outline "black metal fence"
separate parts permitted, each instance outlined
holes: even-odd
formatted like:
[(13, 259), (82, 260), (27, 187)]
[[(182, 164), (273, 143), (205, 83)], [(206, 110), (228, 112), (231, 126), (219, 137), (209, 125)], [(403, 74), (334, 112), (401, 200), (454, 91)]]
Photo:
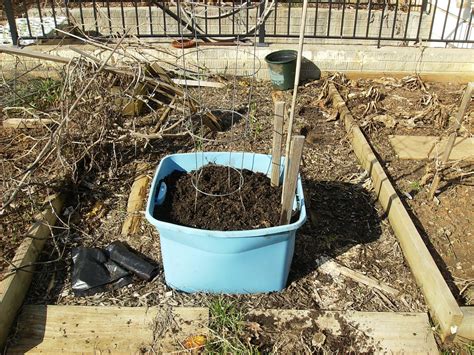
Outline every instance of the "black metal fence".
[[(84, 34), (94, 37), (113, 37), (124, 35), (140, 37), (193, 37), (205, 40), (215, 39), (225, 41), (252, 39), (260, 43), (284, 41), (298, 36), (302, 10), (302, 0), (281, 0), (241, 1), (178, 0), (174, 2), (153, 0), (149, 1), (133, 1), (33, 0), (3, 0), (4, 8), (13, 43), (18, 44), (20, 40), (51, 39), (64, 38), (64, 32), (73, 31), (79, 35)], [(471, 0), (310, 0), (306, 25), (306, 39), (317, 39), (331, 43), (347, 40), (364, 42), (408, 44), (412, 42), (438, 42), (471, 47), (474, 42)]]

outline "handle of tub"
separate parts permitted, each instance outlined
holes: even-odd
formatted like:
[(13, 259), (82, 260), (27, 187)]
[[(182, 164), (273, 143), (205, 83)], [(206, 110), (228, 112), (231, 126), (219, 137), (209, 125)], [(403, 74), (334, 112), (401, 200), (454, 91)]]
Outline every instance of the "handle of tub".
[(163, 204), (164, 201), (166, 196), (167, 190), (167, 186), (165, 182), (163, 180), (160, 184), (158, 192), (156, 195), (155, 201), (156, 205), (160, 205)]

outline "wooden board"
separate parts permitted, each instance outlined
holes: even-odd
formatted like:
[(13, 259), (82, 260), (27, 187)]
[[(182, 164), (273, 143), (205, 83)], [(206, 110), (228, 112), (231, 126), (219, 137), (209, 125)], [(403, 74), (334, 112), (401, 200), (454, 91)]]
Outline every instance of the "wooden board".
[(11, 354), (59, 353), (64, 354), (83, 353), (128, 353), (126, 354), (171, 352), (185, 349), (181, 345), (189, 336), (198, 335), (207, 335), (208, 317), (208, 308), (174, 308), (167, 310), (156, 307), (107, 307), (27, 305), (20, 315), (17, 328), (17, 332), (14, 337), (15, 343), (8, 349)]
[(298, 135), (292, 137), (290, 151), (286, 159), (289, 159), (288, 170), (289, 171), (285, 172), (282, 191), (282, 201), (280, 217), (279, 221), (280, 225), (286, 225), (290, 223), (293, 208), (293, 204), (295, 197), (296, 189), (301, 161), (305, 137)]
[(409, 353), (438, 354), (438, 350), (429, 321), (428, 315), (424, 313), (367, 312), (345, 311), (287, 310), (275, 309), (273, 310), (259, 310), (251, 311), (248, 317), (259, 324), (259, 317), (264, 320), (263, 325), (270, 324), (273, 332), (281, 332), (283, 337), (285, 333), (294, 332), (299, 336), (304, 329), (311, 328), (315, 333), (320, 332), (348, 338), (352, 334), (347, 334), (347, 329), (351, 329), (351, 333), (358, 335), (357, 339), (364, 338), (355, 345), (358, 352), (375, 350), (375, 352), (392, 354), (397, 353)]
[(50, 236), (50, 227), (56, 223), (57, 217), (61, 210), (64, 200), (63, 195), (52, 198), (49, 204), (42, 213), (35, 217), (36, 222), (31, 226), (16, 252), (12, 262), (20, 270), (12, 272), (4, 279), (0, 283), (0, 348), (1, 350), (4, 346), (14, 320), (31, 283), (33, 266), (42, 250), (45, 242)]
[[(389, 141), (399, 159), (409, 159), (418, 160), (439, 158), (445, 149), (448, 137), (420, 136), (411, 136), (396, 135), (392, 136), (389, 136)], [(464, 137), (457, 137), (452, 151), (449, 160), (455, 160), (474, 161), (474, 138)]]
[(318, 268), (318, 272), (322, 272), (331, 275), (342, 275), (351, 279), (361, 284), (363, 284), (371, 288), (375, 288), (395, 297), (399, 297), (398, 296), (401, 292), (386, 284), (368, 276), (358, 271), (350, 269), (340, 264), (330, 257), (323, 256), (318, 259), (322, 262)]
[(418, 74), (422, 80), (426, 81), (441, 82), (445, 82), (456, 83), (461, 84), (470, 82), (474, 80), (474, 72), (428, 72), (424, 73), (422, 72), (418, 73), (406, 71), (364, 71), (356, 70), (352, 71), (348, 70), (343, 72), (347, 78), (352, 79), (378, 79), (382, 77), (386, 77), (401, 78), (411, 75)]
[(145, 163), (139, 163), (137, 166), (137, 175), (132, 185), (132, 186), (127, 205), (127, 215), (123, 224), (121, 233), (124, 237), (129, 234), (133, 234), (138, 232), (143, 215), (139, 212), (144, 208), (149, 183), (151, 179), (146, 173), (149, 165)]
[(461, 307), (461, 311), (463, 312), (464, 316), (463, 321), (461, 325), (458, 330), (458, 336), (462, 342), (463, 341), (467, 340), (474, 341), (474, 306), (469, 306), (467, 307)]
[(178, 85), (194, 87), (206, 87), (217, 88), (221, 88), (226, 87), (224, 83), (215, 82), (202, 80), (198, 80), (180, 79), (174, 78), (173, 77), (172, 82)]
[(440, 335), (443, 340), (452, 339), (455, 335), (462, 321), (463, 314), (448, 286), (414, 224), (367, 140), (354, 119), (334, 85), (330, 83), (329, 92), (334, 104), (344, 122), (346, 130), (350, 136), (351, 142), (355, 153), (364, 169), (370, 174), (374, 187), (374, 191), (381, 205), (386, 213), (406, 259), (415, 278), (422, 291), (431, 314), (440, 327)]
[(44, 127), (53, 123), (54, 123), (54, 121), (50, 119), (23, 118), (8, 118), (10, 119), (5, 119), (2, 123), (3, 128), (11, 128), (15, 129), (24, 128), (33, 128)]
[(140, 114), (144, 106), (144, 99), (139, 98), (147, 93), (147, 85), (139, 82), (133, 92), (132, 99), (127, 103), (125, 105), (122, 109), (122, 114), (126, 116), (135, 116)]

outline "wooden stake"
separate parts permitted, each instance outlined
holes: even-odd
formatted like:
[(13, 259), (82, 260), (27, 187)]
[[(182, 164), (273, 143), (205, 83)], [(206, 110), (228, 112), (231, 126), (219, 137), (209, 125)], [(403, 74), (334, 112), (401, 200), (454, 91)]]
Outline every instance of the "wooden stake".
[(271, 186), (279, 186), (280, 173), (281, 159), (281, 147), (283, 135), (283, 127), (285, 106), (285, 102), (279, 101), (275, 103), (274, 126), (273, 136), (272, 157)]
[(305, 137), (299, 135), (293, 137), (291, 144), (290, 154), (285, 157), (287, 161), (289, 156), (289, 170), (285, 173), (285, 177), (283, 185), (282, 200), (282, 206), (280, 218), (280, 225), (285, 225), (290, 222), (293, 204), (297, 182), (300, 163), (302, 155), (304, 141)]
[[(298, 88), (300, 76), (302, 56), (303, 49), (306, 18), (308, 0), (304, 0), (303, 5), (301, 22), (300, 26), (299, 43), (298, 53), (296, 67), (294, 86), (290, 113), (288, 125), (287, 139), (286, 142), (285, 156), (288, 157), (290, 149), (290, 145), (292, 140), (292, 134), (296, 102)], [(285, 158), (285, 167), (284, 172), (285, 176), (289, 169), (288, 168), (289, 160)]]
[(471, 99), (474, 88), (474, 83), (470, 82), (467, 87), (464, 93), (461, 104), (458, 110), (456, 117), (456, 122), (454, 132), (450, 136), (444, 152), (441, 158), (440, 166), (437, 170), (435, 176), (433, 180), (429, 194), (429, 199), (433, 200), (434, 196), (442, 177), (442, 170), (447, 161), (448, 161), (456, 139), (458, 131), (462, 124), (466, 111)]

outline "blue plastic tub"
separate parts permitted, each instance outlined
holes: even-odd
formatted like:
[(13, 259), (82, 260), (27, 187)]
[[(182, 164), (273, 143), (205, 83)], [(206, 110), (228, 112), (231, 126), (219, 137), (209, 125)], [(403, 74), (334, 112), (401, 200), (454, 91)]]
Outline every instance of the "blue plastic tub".
[(158, 203), (162, 203), (162, 197), (158, 191), (164, 186), (158, 186), (161, 181), (175, 170), (190, 172), (210, 163), (246, 169), (270, 175), (271, 156), (262, 154), (234, 152), (206, 152), (200, 153), (176, 154), (167, 156), (161, 161), (155, 173), (146, 208), (146, 219), (159, 230), (162, 257), (166, 282), (170, 287), (188, 292), (237, 293), (258, 293), (282, 290), (286, 285), (288, 275), (293, 256), (296, 230), (306, 221), (306, 215), (301, 178), (298, 178), (297, 191), (294, 206), (300, 210), (299, 220), (289, 225), (243, 231), (211, 231), (182, 226), (158, 220), (153, 217), (154, 206)]

